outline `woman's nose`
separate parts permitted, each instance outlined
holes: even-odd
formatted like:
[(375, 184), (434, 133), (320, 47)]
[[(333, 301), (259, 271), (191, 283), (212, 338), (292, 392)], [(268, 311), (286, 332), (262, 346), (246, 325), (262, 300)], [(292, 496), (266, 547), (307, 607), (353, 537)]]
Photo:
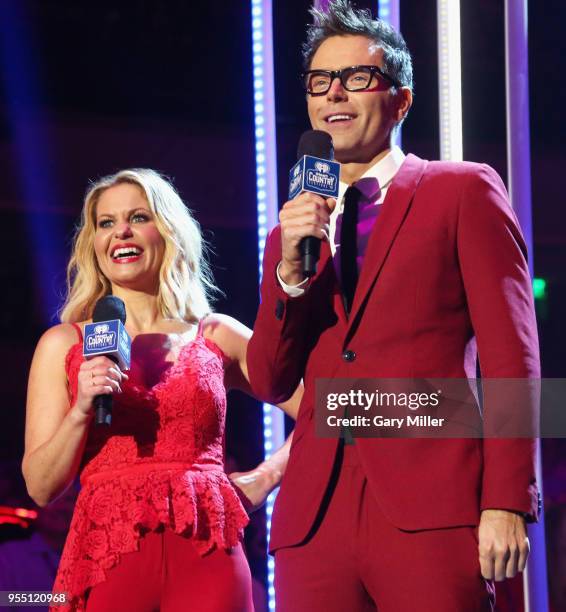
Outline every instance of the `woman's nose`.
[(132, 236), (132, 232), (130, 224), (127, 222), (123, 222), (121, 223), (117, 223), (115, 227), (115, 236), (120, 239)]

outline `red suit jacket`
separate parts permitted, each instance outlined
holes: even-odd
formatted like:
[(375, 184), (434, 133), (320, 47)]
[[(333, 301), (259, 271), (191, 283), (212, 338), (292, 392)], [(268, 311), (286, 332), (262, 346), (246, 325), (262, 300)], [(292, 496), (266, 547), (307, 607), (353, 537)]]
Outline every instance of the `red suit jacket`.
[[(338, 440), (316, 437), (314, 425), (314, 387), (316, 378), (475, 378), (478, 352), (483, 378), (536, 378), (540, 376), (537, 332), (525, 245), (502, 181), (489, 166), (468, 163), (428, 162), (409, 154), (391, 184), (369, 240), (350, 316), (346, 317), (328, 243), (323, 243), (317, 273), (303, 297), (290, 298), (277, 283), (276, 269), (281, 257), (280, 227), (271, 232), (265, 250), (262, 298), (247, 356), (251, 384), (255, 394), (275, 404), (288, 398), (304, 376), (305, 392), (298, 415), (290, 457), (274, 511), (270, 550), (303, 542), (313, 524), (330, 477)], [(399, 529), (418, 530), (477, 524), (482, 508), (515, 509), (537, 519), (539, 502), (534, 465), (534, 442), (529, 439), (357, 439), (356, 444), (368, 483), (385, 516)]]

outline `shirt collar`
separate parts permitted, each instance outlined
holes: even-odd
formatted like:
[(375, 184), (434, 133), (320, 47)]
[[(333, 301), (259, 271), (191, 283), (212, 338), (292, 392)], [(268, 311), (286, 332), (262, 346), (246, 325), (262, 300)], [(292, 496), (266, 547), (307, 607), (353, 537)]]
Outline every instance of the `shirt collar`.
[[(402, 150), (395, 145), (387, 154), (367, 170), (353, 185), (361, 191), (365, 199), (369, 200), (373, 200), (380, 191), (388, 187), (398, 171), (406, 157)], [(349, 185), (341, 181), (339, 182), (339, 201), (341, 201), (345, 192)]]

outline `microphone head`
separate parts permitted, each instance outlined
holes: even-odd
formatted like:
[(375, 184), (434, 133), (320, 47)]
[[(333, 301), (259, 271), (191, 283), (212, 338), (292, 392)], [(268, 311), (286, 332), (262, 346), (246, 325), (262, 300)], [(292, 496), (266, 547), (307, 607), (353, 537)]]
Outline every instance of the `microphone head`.
[(330, 160), (334, 160), (334, 150), (332, 138), (329, 133), (319, 130), (308, 130), (303, 133), (299, 141), (297, 152), (297, 158), (299, 159), (305, 155), (313, 156), (323, 159)]
[(126, 311), (124, 302), (119, 298), (113, 295), (109, 295), (99, 299), (96, 304), (93, 313), (92, 319), (94, 323), (119, 319), (124, 325), (126, 321)]

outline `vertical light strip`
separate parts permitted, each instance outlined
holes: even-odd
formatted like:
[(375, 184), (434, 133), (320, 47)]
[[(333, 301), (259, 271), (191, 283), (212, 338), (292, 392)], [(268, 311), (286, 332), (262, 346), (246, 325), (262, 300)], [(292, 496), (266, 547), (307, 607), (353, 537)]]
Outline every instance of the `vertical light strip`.
[(378, 18), (389, 24), (398, 31), (400, 30), (400, 13), (399, 0), (378, 0)]
[(437, 0), (438, 42), (439, 88), (440, 146), (440, 158), (444, 160), (461, 161), (463, 157), (462, 130), (461, 72), (460, 23), (460, 0)]
[[(261, 281), (263, 255), (268, 231), (276, 225), (278, 217), (276, 136), (272, 22), (272, 0), (251, 0), (254, 105), (257, 211), (259, 275)], [(267, 460), (275, 449), (282, 445), (285, 439), (284, 414), (268, 404), (263, 404), (264, 456)], [(274, 572), (274, 560), (268, 556), (267, 569), (268, 602), (270, 610), (275, 610)], [(267, 535), (269, 541), (273, 506), (276, 495), (276, 490), (269, 497), (266, 505)]]
[[(530, 272), (533, 277), (533, 249), (532, 226), (529, 110), (528, 41), (528, 21), (527, 0), (505, 0), (506, 95), (508, 186), (512, 205), (517, 214), (528, 249)], [(544, 515), (542, 513), (539, 522), (529, 526), (528, 531), (531, 544), (531, 551), (523, 578), (524, 600), (525, 612), (548, 612), (548, 591), (545, 540)], [(536, 476), (542, 496), (542, 473), (540, 440), (537, 440)]]
[[(400, 31), (400, 7), (399, 0), (378, 0), (378, 18), (392, 26), (395, 30)], [(398, 147), (402, 147), (402, 135), (401, 137), (402, 128), (398, 128), (395, 138), (395, 143)]]

